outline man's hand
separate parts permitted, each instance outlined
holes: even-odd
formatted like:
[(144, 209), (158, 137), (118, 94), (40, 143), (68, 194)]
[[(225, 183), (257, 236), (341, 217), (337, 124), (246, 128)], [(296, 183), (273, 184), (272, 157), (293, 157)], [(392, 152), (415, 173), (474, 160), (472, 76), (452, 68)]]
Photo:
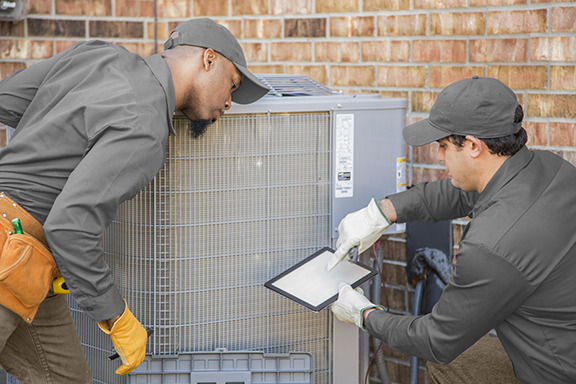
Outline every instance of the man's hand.
[(382, 211), (373, 197), (367, 207), (355, 212), (348, 214), (340, 223), (338, 227), (339, 234), (336, 251), (329, 261), (326, 267), (327, 272), (331, 270), (340, 262), (350, 258), (348, 254), (350, 249), (357, 246), (359, 254), (367, 249), (382, 236), (384, 232), (391, 224), (391, 222)]
[(356, 324), (359, 328), (364, 329), (364, 323), (363, 312), (370, 309), (383, 309), (381, 306), (373, 304), (363, 294), (361, 288), (352, 289), (350, 285), (342, 283), (339, 288), (339, 293), (338, 300), (331, 306), (331, 310), (338, 319), (343, 322), (352, 324)]
[[(144, 360), (145, 356), (147, 339), (148, 335), (145, 329), (134, 316), (130, 311), (126, 305), (125, 309), (121, 316), (115, 321), (116, 318), (106, 321), (100, 321), (98, 324), (101, 330), (110, 336), (116, 351), (120, 357), (123, 364), (116, 370), (116, 374), (123, 375), (133, 370)], [(113, 327), (108, 327), (111, 322)]]

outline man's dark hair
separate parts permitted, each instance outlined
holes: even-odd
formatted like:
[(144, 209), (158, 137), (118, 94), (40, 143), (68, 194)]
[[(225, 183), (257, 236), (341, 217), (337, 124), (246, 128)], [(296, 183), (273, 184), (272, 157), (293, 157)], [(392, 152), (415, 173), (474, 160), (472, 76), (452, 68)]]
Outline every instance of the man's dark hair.
[[(525, 146), (528, 138), (527, 133), (523, 127), (516, 134), (495, 138), (486, 138), (482, 139), (488, 148), (491, 154), (496, 154), (500, 156), (509, 156), (513, 155)], [(457, 135), (452, 135), (447, 138), (457, 147), (461, 148), (466, 140), (465, 136)], [(520, 123), (523, 119), (523, 112), (522, 108), (519, 104), (515, 111), (514, 123)]]

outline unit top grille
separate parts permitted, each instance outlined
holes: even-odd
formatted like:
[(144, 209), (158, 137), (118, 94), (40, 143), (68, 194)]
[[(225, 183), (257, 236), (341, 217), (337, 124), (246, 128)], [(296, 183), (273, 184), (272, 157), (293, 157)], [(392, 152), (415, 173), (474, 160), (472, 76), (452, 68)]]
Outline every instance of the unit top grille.
[(337, 94), (341, 93), (333, 90), (321, 84), (307, 76), (303, 75), (283, 74), (255, 74), (259, 79), (268, 86), (272, 90), (265, 96), (274, 96), (278, 97), (289, 96), (319, 96)]

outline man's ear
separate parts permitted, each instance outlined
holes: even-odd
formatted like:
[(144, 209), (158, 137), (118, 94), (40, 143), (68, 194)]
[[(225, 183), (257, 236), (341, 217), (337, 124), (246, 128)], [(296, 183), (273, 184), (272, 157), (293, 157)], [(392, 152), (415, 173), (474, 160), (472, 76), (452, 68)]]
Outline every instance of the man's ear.
[(214, 65), (217, 59), (217, 55), (215, 51), (210, 48), (208, 48), (204, 50), (203, 57), (203, 66), (206, 71), (208, 71), (213, 68)]
[(469, 135), (468, 134), (465, 138), (469, 141), (470, 145), (470, 156), (473, 158), (477, 158), (481, 156), (484, 151), (485, 150), (483, 141), (473, 136)]

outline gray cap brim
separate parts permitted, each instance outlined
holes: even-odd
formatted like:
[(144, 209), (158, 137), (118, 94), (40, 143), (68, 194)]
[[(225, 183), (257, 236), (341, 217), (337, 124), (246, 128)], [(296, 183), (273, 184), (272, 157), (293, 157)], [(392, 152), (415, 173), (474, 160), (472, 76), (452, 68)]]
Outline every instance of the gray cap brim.
[(243, 75), (242, 83), (238, 89), (232, 93), (232, 101), (233, 101), (239, 104), (249, 104), (256, 101), (268, 93), (270, 89), (245, 67), (233, 62), (235, 66)]
[(427, 118), (405, 127), (403, 133), (404, 140), (410, 145), (416, 147), (425, 145), (449, 136), (453, 133), (451, 133), (434, 127), (430, 122), (429, 118)]

